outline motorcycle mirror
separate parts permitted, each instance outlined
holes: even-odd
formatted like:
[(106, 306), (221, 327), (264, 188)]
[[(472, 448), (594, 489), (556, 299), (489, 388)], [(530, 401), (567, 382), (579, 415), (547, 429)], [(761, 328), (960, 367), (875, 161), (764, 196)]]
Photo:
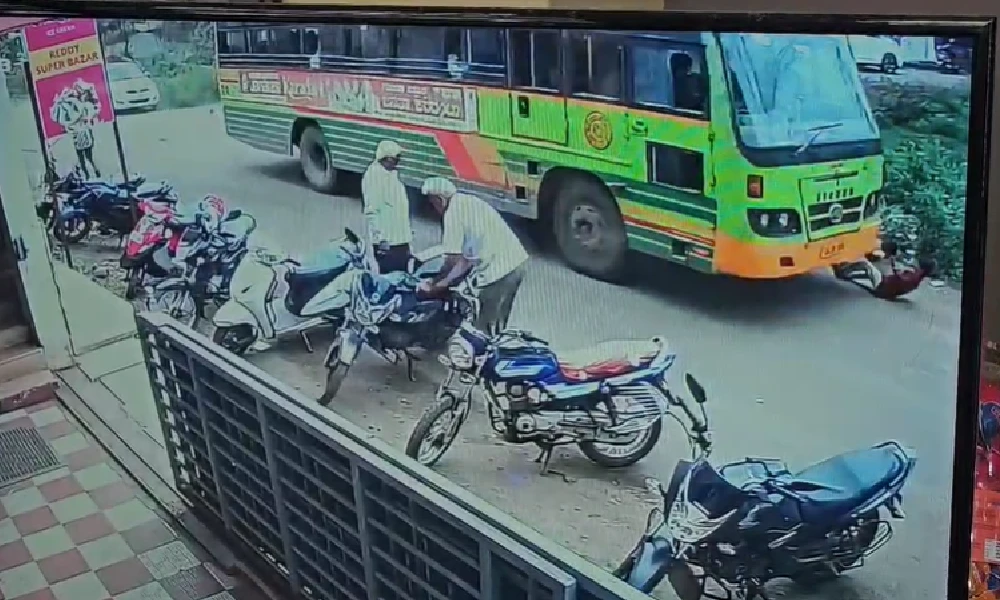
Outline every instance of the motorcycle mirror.
[(345, 228), (345, 236), (348, 241), (353, 244), (356, 244), (360, 242), (360, 238), (349, 228)]
[(707, 395), (705, 389), (697, 380), (694, 376), (688, 373), (689, 374), (685, 374), (685, 382), (695, 401), (700, 404), (704, 404), (707, 400)]

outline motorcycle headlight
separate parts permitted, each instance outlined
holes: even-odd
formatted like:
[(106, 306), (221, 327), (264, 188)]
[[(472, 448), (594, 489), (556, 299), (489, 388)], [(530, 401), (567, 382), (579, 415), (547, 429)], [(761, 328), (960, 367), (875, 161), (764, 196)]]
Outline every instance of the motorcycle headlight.
[(685, 493), (681, 493), (676, 499), (670, 508), (667, 518), (667, 526), (671, 536), (681, 543), (694, 544), (706, 538), (721, 526), (727, 520), (728, 515), (718, 519), (710, 519), (700, 507), (688, 501)]
[(452, 339), (449, 343), (447, 351), (447, 355), (452, 365), (458, 369), (469, 369), (473, 366), (474, 358), (473, 350), (470, 344), (465, 340), (459, 337)]

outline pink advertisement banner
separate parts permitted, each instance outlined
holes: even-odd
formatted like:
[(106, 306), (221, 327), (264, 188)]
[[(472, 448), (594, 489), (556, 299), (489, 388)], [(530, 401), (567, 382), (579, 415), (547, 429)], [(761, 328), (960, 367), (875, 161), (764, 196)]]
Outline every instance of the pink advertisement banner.
[(96, 124), (113, 122), (115, 117), (107, 82), (104, 63), (95, 20), (65, 20), (26, 27), (24, 35), (29, 57), (29, 63), (38, 104), (38, 114), (46, 140), (51, 140), (70, 133), (76, 140), (93, 139), (93, 128)]

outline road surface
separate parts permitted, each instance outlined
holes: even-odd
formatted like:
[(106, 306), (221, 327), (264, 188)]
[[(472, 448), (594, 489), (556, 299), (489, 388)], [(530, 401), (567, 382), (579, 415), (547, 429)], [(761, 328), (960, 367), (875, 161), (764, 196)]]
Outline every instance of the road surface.
[[(921, 461), (905, 492), (908, 520), (897, 527), (897, 536), (860, 570), (818, 591), (779, 586), (785, 597), (878, 600), (937, 600), (944, 596), (959, 312), (959, 294), (948, 288), (924, 288), (909, 301), (889, 303), (874, 300), (854, 287), (821, 275), (780, 282), (745, 282), (701, 275), (653, 261), (643, 261), (649, 271), (631, 287), (617, 287), (579, 276), (533, 245), (533, 257), (511, 324), (528, 329), (565, 349), (613, 338), (667, 337), (681, 356), (672, 373), (678, 385), (685, 370), (694, 373), (707, 388), (717, 462), (754, 456), (783, 457), (795, 469), (837, 453), (895, 438), (915, 448)], [(615, 472), (600, 470), (572, 448), (559, 452), (550, 467), (559, 474), (539, 475), (532, 448), (508, 447), (490, 436), (481, 410), (472, 416), (460, 439), (439, 465), (440, 473), (601, 566), (613, 566), (635, 542), (658, 498), (647, 490), (647, 480), (665, 478), (688, 450), (671, 427), (653, 454), (633, 468)], [(172, 182), (185, 199), (216, 192), (257, 216), (263, 237), (297, 254), (314, 250), (348, 226), (360, 228), (362, 207), (356, 197), (319, 195), (303, 186), (296, 161), (252, 150), (225, 137), (217, 110), (195, 109), (124, 117), (120, 124), (130, 169)], [(430, 401), (440, 370), (435, 364), (422, 364), (418, 383), (407, 382), (403, 368), (387, 365), (369, 354), (354, 367), (333, 408), (401, 449), (413, 423)], [(253, 362), (309, 395), (318, 395), (324, 374), (320, 363), (328, 335), (312, 337), (318, 352), (311, 354), (294, 341), (252, 358)], [(435, 222), (415, 221), (418, 249), (435, 243), (440, 231)]]

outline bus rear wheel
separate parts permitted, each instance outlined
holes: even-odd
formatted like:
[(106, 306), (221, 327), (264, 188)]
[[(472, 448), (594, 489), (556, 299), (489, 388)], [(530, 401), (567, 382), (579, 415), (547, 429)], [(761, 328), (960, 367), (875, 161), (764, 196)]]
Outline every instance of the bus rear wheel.
[(302, 133), (299, 144), (301, 164), (304, 176), (311, 187), (316, 190), (323, 193), (333, 193), (337, 180), (337, 171), (332, 162), (328, 146), (320, 128), (315, 126), (309, 126)]
[(574, 270), (601, 280), (619, 282), (624, 278), (628, 244), (625, 226), (614, 198), (604, 185), (587, 177), (571, 177), (563, 181), (557, 194), (553, 211), (553, 226), (557, 244), (564, 259)]

